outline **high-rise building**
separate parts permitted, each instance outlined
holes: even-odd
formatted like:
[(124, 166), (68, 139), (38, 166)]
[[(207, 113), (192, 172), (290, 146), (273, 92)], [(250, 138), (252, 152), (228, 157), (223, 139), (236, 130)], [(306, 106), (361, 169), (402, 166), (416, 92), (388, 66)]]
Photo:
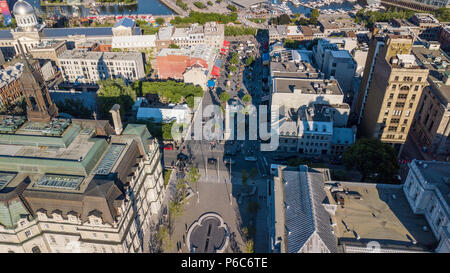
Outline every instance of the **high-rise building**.
[(448, 138), (450, 134), (450, 75), (446, 64), (450, 62), (448, 55), (439, 48), (439, 42), (430, 43), (426, 46), (414, 46), (412, 52), (430, 71), (428, 79), (429, 86), (425, 87), (423, 91), (412, 127), (411, 132), (412, 139), (423, 152), (428, 153), (435, 158), (445, 160), (450, 154), (450, 142)]
[(361, 85), (356, 108), (359, 121), (359, 128), (362, 136), (379, 138), (382, 142), (396, 144), (404, 144), (408, 135), (413, 118), (424, 87), (428, 85), (427, 80), (429, 70), (423, 66), (411, 52), (413, 41), (412, 36), (406, 35), (389, 35), (384, 39), (387, 41), (375, 40), (372, 44), (369, 53), (363, 80)]

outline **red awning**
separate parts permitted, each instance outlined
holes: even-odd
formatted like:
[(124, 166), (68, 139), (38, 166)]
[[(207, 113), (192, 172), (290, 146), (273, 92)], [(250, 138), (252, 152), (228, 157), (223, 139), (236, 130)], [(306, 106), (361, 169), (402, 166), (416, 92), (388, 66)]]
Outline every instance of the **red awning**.
[(223, 45), (225, 47), (229, 47), (230, 46), (230, 42), (226, 40), (224, 40)]
[(212, 74), (211, 72), (212, 76), (218, 76), (216, 77), (220, 76), (220, 68), (214, 65), (213, 67)]

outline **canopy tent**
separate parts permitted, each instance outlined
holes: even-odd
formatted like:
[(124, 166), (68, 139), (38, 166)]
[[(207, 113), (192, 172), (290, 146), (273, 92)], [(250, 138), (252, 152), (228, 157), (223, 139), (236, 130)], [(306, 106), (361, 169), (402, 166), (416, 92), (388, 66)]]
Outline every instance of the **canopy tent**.
[(216, 87), (215, 86), (215, 81), (213, 80), (209, 80), (207, 83), (207, 87), (212, 88)]
[(214, 64), (213, 69), (211, 75), (214, 76), (219, 77), (220, 75), (220, 68), (215, 65)]

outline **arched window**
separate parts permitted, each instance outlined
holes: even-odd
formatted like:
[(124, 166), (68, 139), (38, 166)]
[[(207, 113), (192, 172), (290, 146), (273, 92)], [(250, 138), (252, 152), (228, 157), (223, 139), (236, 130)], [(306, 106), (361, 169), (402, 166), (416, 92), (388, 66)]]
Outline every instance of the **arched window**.
[(399, 89), (401, 90), (408, 91), (409, 90), (409, 86), (403, 86)]
[(41, 251), (39, 247), (38, 246), (34, 246), (32, 249), (32, 252), (35, 253), (41, 253)]

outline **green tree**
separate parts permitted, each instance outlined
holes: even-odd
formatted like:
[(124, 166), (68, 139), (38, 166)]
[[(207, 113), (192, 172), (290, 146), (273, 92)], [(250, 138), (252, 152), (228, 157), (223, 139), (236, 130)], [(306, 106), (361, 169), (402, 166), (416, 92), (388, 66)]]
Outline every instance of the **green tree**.
[(392, 181), (393, 176), (397, 171), (399, 167), (397, 163), (397, 158), (395, 149), (389, 144), (383, 143), (379, 140), (374, 138), (363, 138), (356, 141), (356, 143), (346, 150), (343, 155), (343, 160), (345, 165), (348, 170), (354, 168), (360, 172), (362, 176), (362, 181), (364, 181), (368, 178), (374, 179), (379, 182), (387, 182)]
[(109, 111), (114, 104), (118, 104), (121, 106), (120, 110), (122, 114), (128, 112), (131, 108), (133, 104), (136, 99), (136, 93), (131, 87), (126, 85), (122, 79), (108, 79), (106, 80), (102, 80), (98, 82), (99, 87), (98, 96), (99, 111), (101, 112), (102, 117), (109, 117)]
[(232, 53), (232, 58), (231, 56), (230, 62), (231, 64), (236, 65), (239, 63), (239, 56), (237, 52), (233, 52), (235, 53)]
[(258, 172), (256, 168), (252, 168), (249, 173), (248, 177), (251, 179), (255, 179), (257, 176)]
[(257, 213), (260, 207), (259, 203), (253, 200), (251, 201), (250, 201), (247, 207), (247, 211), (251, 214), (253, 214), (253, 215)]
[(249, 94), (247, 94), (243, 96), (242, 100), (246, 103), (250, 103), (252, 100), (252, 96)]
[(219, 97), (221, 102), (224, 103), (228, 102), (230, 100), (231, 96), (230, 94), (224, 91), (224, 92), (221, 93)]
[(247, 174), (245, 170), (243, 170), (241, 174), (242, 182), (242, 183), (245, 187), (247, 184), (248, 179)]
[(159, 25), (163, 25), (165, 23), (165, 19), (163, 18), (159, 17), (155, 19), (155, 22)]
[(317, 24), (318, 18), (320, 14), (319, 10), (317, 9), (313, 9), (310, 14), (309, 23), (314, 25)]
[(201, 176), (197, 167), (191, 166), (188, 171), (185, 178), (187, 182), (191, 183), (192, 184), (196, 184), (200, 178), (200, 176)]
[(253, 56), (249, 56), (251, 57), (246, 58), (245, 64), (248, 66), (250, 66), (254, 63), (255, 59)]
[(246, 253), (254, 253), (254, 244), (253, 240), (248, 240), (246, 243)]
[(200, 9), (205, 9), (206, 7), (206, 5), (199, 1), (196, 1), (192, 4), (195, 4), (193, 5)]
[(227, 7), (227, 9), (228, 9), (233, 12), (236, 12), (237, 10), (237, 8), (231, 4), (230, 3)]

